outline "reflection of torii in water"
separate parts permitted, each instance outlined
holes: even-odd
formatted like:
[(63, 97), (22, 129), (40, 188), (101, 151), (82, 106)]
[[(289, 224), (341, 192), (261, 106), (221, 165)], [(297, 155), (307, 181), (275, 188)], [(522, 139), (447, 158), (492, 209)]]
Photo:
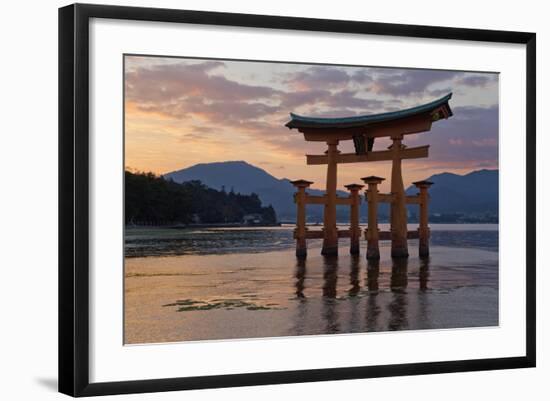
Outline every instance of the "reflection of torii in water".
[[(362, 289), (359, 280), (360, 263), (357, 255), (350, 255), (348, 266), (348, 260), (332, 256), (324, 257), (323, 262), (322, 290), (323, 300), (321, 310), (321, 321), (325, 323), (323, 333), (331, 333), (340, 332), (340, 328), (344, 326), (351, 332), (390, 330), (400, 330), (408, 327), (408, 303), (410, 299), (406, 292), (410, 280), (414, 280), (413, 276), (409, 274), (409, 258), (396, 258), (391, 260), (391, 273), (380, 278), (380, 260), (368, 260), (363, 290), (366, 290), (367, 297), (358, 296)], [(317, 288), (306, 288), (306, 275), (311, 286), (311, 277), (307, 276), (307, 259), (298, 258), (296, 262), (295, 279), (294, 285), (298, 303), (294, 320), (293, 330), (299, 334), (311, 334), (320, 321), (311, 319), (306, 293), (310, 290), (312, 295), (316, 294)], [(350, 314), (338, 314), (338, 304), (334, 299), (341, 299), (343, 294), (339, 293), (337, 282), (340, 278), (337, 271), (348, 268), (351, 287), (347, 292), (347, 298)], [(424, 296), (419, 296), (418, 317), (415, 321), (415, 327), (432, 327), (428, 314), (429, 302)], [(418, 280), (420, 293), (428, 289), (430, 258), (419, 259)], [(377, 297), (381, 287), (385, 290), (389, 288), (392, 296), (388, 299), (386, 294), (381, 298)], [(358, 314), (359, 310), (364, 310), (365, 318), (361, 319)], [(382, 314), (382, 309), (389, 311), (389, 315)], [(316, 269), (317, 264), (313, 263)]]
[[(337, 180), (337, 164), (342, 163), (350, 163), (380, 161), (392, 161), (391, 185), (391, 194), (378, 194), (377, 186), (383, 179), (376, 177), (367, 177), (363, 180), (370, 186), (367, 192), (370, 207), (376, 207), (377, 202), (386, 202), (391, 204), (390, 222), (391, 232), (378, 232), (377, 224), (369, 219), (369, 227), (367, 231), (369, 250), (366, 257), (379, 259), (378, 240), (391, 239), (392, 243), (391, 252), (392, 257), (408, 257), (407, 238), (420, 238), (420, 253), (422, 257), (428, 254), (428, 245), (429, 231), (427, 224), (427, 188), (432, 184), (424, 180), (414, 184), (421, 190), (417, 196), (405, 196), (401, 167), (401, 160), (428, 157), (429, 145), (409, 148), (401, 143), (405, 135), (429, 131), (433, 122), (453, 116), (448, 103), (453, 93), (450, 93), (442, 98), (420, 106), (392, 112), (341, 118), (328, 118), (306, 117), (291, 113), (291, 120), (285, 125), (290, 129), (296, 129), (303, 134), (306, 141), (326, 142), (328, 148), (324, 155), (306, 155), (308, 165), (327, 165), (326, 194), (322, 196), (311, 196), (304, 191), (312, 182), (302, 180), (292, 181), (298, 189), (296, 196), (298, 211), (296, 235), (297, 243), (297, 256), (306, 256), (306, 238), (323, 238), (322, 255), (338, 254), (338, 237), (352, 237), (351, 253), (358, 252), (357, 228), (359, 223), (352, 214), (350, 230), (338, 230), (336, 226), (336, 205), (340, 204), (357, 206), (357, 198), (352, 195), (348, 198), (340, 198), (336, 196)], [(324, 204), (324, 222), (322, 232), (308, 231), (305, 226), (305, 204)], [(419, 204), (421, 211), (420, 225), (418, 232), (408, 232), (406, 203)], [(393, 141), (388, 150), (373, 151), (375, 138), (388, 137)], [(342, 154), (337, 148), (340, 141), (353, 140), (355, 152)], [(350, 186), (355, 190), (360, 186), (354, 184)]]

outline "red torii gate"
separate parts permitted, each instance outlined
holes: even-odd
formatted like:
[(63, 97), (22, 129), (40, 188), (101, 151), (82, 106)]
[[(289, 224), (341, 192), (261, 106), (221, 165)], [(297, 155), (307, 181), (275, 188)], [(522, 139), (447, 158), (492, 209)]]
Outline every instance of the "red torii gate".
[[(291, 120), (285, 125), (290, 129), (296, 129), (303, 134), (306, 141), (319, 141), (327, 143), (327, 150), (324, 155), (306, 155), (308, 165), (327, 164), (326, 194), (318, 199), (318, 203), (324, 204), (324, 215), (322, 236), (323, 240), (322, 255), (338, 254), (338, 238), (349, 234), (340, 235), (336, 226), (336, 204), (351, 204), (351, 198), (338, 198), (336, 194), (337, 182), (337, 164), (342, 163), (351, 163), (392, 160), (391, 194), (377, 194), (377, 199), (382, 202), (389, 202), (391, 206), (390, 222), (391, 226), (390, 236), (392, 241), (391, 252), (392, 257), (408, 257), (407, 239), (415, 236), (408, 232), (406, 203), (417, 203), (426, 207), (420, 214), (426, 214), (425, 229), (421, 223), (417, 237), (422, 233), (429, 236), (427, 225), (427, 184), (420, 186), (421, 192), (417, 197), (406, 197), (402, 176), (402, 160), (428, 157), (429, 145), (407, 148), (402, 142), (405, 135), (429, 131), (433, 122), (453, 116), (448, 103), (453, 93), (426, 104), (408, 109), (377, 114), (338, 118), (322, 118), (301, 116), (291, 113)], [(304, 180), (296, 180), (295, 184), (298, 188), (297, 200), (298, 207), (307, 204), (305, 190), (311, 183)], [(305, 245), (305, 239), (314, 236), (306, 232), (304, 219), (303, 230), (299, 224), (296, 233), (297, 243), (297, 254), (305, 254), (305, 249), (299, 252), (298, 248)], [(390, 137), (393, 143), (387, 150), (373, 151), (375, 138)], [(339, 141), (354, 140), (355, 153), (342, 154), (337, 148)], [(379, 253), (372, 251), (366, 255), (371, 258), (379, 257)], [(427, 236), (422, 241), (427, 252)], [(365, 182), (369, 184), (366, 176)], [(369, 232), (374, 233), (374, 228)]]

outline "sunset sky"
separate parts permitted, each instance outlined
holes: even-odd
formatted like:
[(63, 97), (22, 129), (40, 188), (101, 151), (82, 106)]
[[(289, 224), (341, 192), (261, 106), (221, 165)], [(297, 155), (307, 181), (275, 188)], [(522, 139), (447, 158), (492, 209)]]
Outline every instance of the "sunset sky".
[[(153, 57), (125, 56), (125, 162), (127, 168), (161, 174), (202, 163), (236, 160), (242, 160), (259, 167), (278, 178), (305, 179), (316, 182), (313, 187), (324, 188), (326, 166), (307, 166), (304, 155), (323, 153), (327, 145), (305, 141), (301, 133), (284, 127), (291, 113), (316, 116), (347, 116), (397, 110), (422, 104), (453, 92), (450, 105), (455, 115), (451, 119), (435, 122), (430, 132), (406, 136), (404, 144), (411, 146), (430, 144), (430, 155), (428, 159), (405, 160), (403, 170), (405, 185), (443, 171), (462, 174), (477, 169), (498, 167), (498, 74), (388, 68), (354, 67)], [(360, 181), (360, 177), (372, 175), (390, 178), (390, 162), (377, 162), (339, 165), (338, 186)], [(353, 152), (352, 140), (340, 143), (339, 150)], [(375, 150), (386, 149), (390, 141), (376, 139)]]

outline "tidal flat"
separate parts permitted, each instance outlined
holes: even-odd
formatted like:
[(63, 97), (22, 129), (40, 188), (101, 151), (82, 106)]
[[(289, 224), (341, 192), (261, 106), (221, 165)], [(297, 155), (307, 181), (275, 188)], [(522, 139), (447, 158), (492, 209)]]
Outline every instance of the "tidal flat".
[[(163, 254), (158, 246), (149, 256), (136, 256), (132, 244), (125, 260), (125, 301), (124, 322), (125, 344), (132, 344), (288, 336), (497, 326), (498, 315), (498, 231), (461, 227), (433, 232), (430, 258), (421, 260), (417, 256), (417, 241), (410, 241), (410, 258), (391, 260), (389, 253), (389, 243), (382, 243), (380, 262), (367, 262), (364, 253), (357, 256), (349, 255), (346, 241), (342, 241), (338, 257), (324, 257), (320, 255), (319, 242), (311, 242), (307, 259), (297, 260), (287, 234), (281, 234), (282, 230), (266, 229), (266, 233), (275, 240), (275, 246), (257, 251), (246, 246), (246, 232), (229, 232), (229, 238), (236, 236), (243, 247), (226, 252), (222, 249), (213, 249), (209, 255), (196, 245), (198, 251), (175, 254), (172, 247)], [(258, 241), (258, 232), (252, 232), (253, 241)], [(217, 237), (227, 235), (218, 231)]]

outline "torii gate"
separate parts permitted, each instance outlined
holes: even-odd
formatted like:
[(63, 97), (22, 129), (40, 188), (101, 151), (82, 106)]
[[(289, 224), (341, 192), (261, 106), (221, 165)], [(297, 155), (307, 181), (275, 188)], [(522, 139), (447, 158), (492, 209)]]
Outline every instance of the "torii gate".
[[(306, 155), (308, 165), (327, 164), (326, 194), (322, 200), (324, 205), (323, 240), (322, 255), (338, 254), (338, 231), (336, 225), (336, 206), (340, 199), (336, 196), (337, 182), (337, 164), (342, 163), (352, 163), (378, 161), (392, 161), (391, 192), (382, 201), (390, 202), (391, 206), (390, 220), (391, 224), (391, 257), (408, 257), (406, 196), (402, 176), (402, 160), (428, 157), (429, 145), (409, 148), (402, 144), (405, 135), (430, 131), (433, 122), (453, 116), (448, 103), (452, 96), (452, 92), (445, 96), (429, 103), (408, 109), (377, 114), (338, 118), (327, 118), (307, 117), (290, 113), (291, 119), (286, 125), (289, 129), (296, 129), (303, 134), (306, 141), (326, 142), (328, 148), (324, 155)], [(373, 151), (375, 138), (388, 137), (394, 142), (387, 150)], [(342, 154), (337, 148), (339, 141), (354, 140), (355, 153)]]

